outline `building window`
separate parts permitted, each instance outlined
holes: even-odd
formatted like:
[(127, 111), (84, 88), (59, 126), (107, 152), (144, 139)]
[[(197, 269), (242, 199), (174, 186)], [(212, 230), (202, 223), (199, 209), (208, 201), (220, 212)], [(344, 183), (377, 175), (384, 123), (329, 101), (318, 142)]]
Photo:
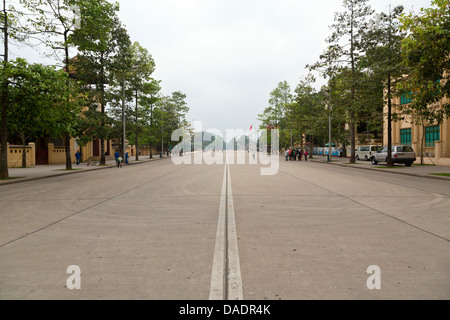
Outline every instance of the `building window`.
[(411, 128), (406, 128), (408, 129), (402, 129), (400, 130), (401, 144), (404, 145), (411, 145), (412, 140), (411, 137)]
[(407, 93), (409, 94), (402, 94), (400, 98), (401, 105), (407, 104), (411, 102), (412, 101), (411, 96), (411, 92)]
[(435, 141), (439, 141), (440, 139), (440, 126), (434, 126), (430, 127), (426, 127), (425, 145), (428, 147), (434, 147), (435, 145)]

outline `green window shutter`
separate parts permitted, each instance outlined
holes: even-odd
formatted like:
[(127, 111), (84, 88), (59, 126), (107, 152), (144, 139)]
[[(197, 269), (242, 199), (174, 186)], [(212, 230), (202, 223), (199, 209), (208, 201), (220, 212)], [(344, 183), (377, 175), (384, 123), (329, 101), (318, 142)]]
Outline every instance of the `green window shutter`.
[(411, 102), (412, 101), (411, 96), (411, 92), (407, 93), (409, 94), (402, 94), (400, 98), (401, 105), (403, 105)]
[(441, 140), (440, 139), (440, 126), (433, 126), (431, 127), (426, 127), (425, 138), (425, 145), (428, 147), (434, 147), (435, 145), (435, 141)]
[(411, 145), (412, 140), (411, 136), (412, 138), (411, 132), (411, 128), (406, 128), (408, 129), (402, 129), (400, 130), (401, 142), (402, 145)]

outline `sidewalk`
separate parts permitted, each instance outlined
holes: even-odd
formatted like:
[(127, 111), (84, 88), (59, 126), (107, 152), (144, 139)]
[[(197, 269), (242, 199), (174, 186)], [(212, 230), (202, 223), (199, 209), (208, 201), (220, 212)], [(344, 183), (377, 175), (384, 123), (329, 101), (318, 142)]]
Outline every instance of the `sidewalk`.
[[(34, 167), (20, 168), (9, 168), (9, 175), (10, 179), (6, 180), (0, 180), (0, 186), (10, 184), (40, 179), (57, 176), (72, 174), (94, 170), (98, 170), (107, 169), (115, 167), (115, 160), (107, 160), (104, 166), (99, 165), (98, 162), (92, 162), (88, 167), (87, 163), (81, 163), (80, 165), (72, 164), (72, 171), (65, 171), (65, 164), (53, 165), (39, 165)], [(126, 165), (134, 165), (147, 162), (160, 160), (161, 159), (159, 155), (154, 155), (154, 159), (151, 159), (147, 156), (140, 156), (139, 161), (135, 161), (135, 157), (129, 158), (129, 163)], [(169, 158), (166, 155), (163, 159)]]
[[(312, 161), (321, 163), (329, 165), (336, 165), (340, 166), (356, 168), (361, 169), (399, 174), (416, 176), (446, 180), (450, 181), (450, 166), (419, 165), (415, 164), (411, 167), (407, 167), (402, 164), (397, 164), (391, 168), (387, 168), (385, 163), (380, 163), (377, 165), (372, 165), (370, 161), (357, 160), (355, 164), (350, 164), (350, 159), (346, 158), (332, 157), (331, 163), (327, 163), (327, 157), (322, 155), (314, 155), (312, 159), (308, 157), (308, 161)], [(447, 176), (441, 175), (436, 174), (447, 174)]]

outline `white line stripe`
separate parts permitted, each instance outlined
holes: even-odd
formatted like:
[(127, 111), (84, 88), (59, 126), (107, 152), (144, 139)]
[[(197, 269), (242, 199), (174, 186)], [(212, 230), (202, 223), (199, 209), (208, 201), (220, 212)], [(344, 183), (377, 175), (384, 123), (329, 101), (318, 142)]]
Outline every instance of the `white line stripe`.
[(233, 201), (231, 184), (231, 180), (230, 171), (227, 163), (228, 170), (227, 197), (228, 201), (227, 206), (227, 211), (228, 221), (227, 220), (228, 241), (228, 300), (243, 300), (243, 295), (242, 280), (240, 268), (240, 264), (238, 247), (236, 227), (234, 211), (234, 205)]
[(227, 179), (227, 165), (225, 165), (220, 203), (219, 216), (217, 228), (215, 247), (212, 272), (211, 277), (209, 300), (222, 300), (226, 299), (225, 294), (225, 263), (226, 259), (225, 254), (226, 248), (225, 241), (226, 233), (225, 235), (226, 217), (226, 198), (227, 189), (226, 185)]

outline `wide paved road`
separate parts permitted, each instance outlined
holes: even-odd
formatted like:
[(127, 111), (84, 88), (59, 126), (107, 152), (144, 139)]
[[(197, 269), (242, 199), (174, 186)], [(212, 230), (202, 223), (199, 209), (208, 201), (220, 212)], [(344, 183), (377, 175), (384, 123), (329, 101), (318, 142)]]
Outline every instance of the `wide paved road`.
[[(450, 185), (448, 181), (353, 169), (312, 162), (281, 162), (278, 174), (271, 176), (260, 176), (260, 165), (173, 165), (170, 158), (121, 168), (114, 168), (9, 185), (0, 187), (0, 299), (201, 299), (287, 300), (300, 299), (450, 299)], [(82, 274), (72, 284), (80, 280), (81, 289), (68, 289), (68, 266), (78, 266)], [(369, 283), (381, 283), (380, 289), (368, 289), (368, 277), (380, 276)], [(369, 266), (377, 266), (380, 272), (366, 273)]]

